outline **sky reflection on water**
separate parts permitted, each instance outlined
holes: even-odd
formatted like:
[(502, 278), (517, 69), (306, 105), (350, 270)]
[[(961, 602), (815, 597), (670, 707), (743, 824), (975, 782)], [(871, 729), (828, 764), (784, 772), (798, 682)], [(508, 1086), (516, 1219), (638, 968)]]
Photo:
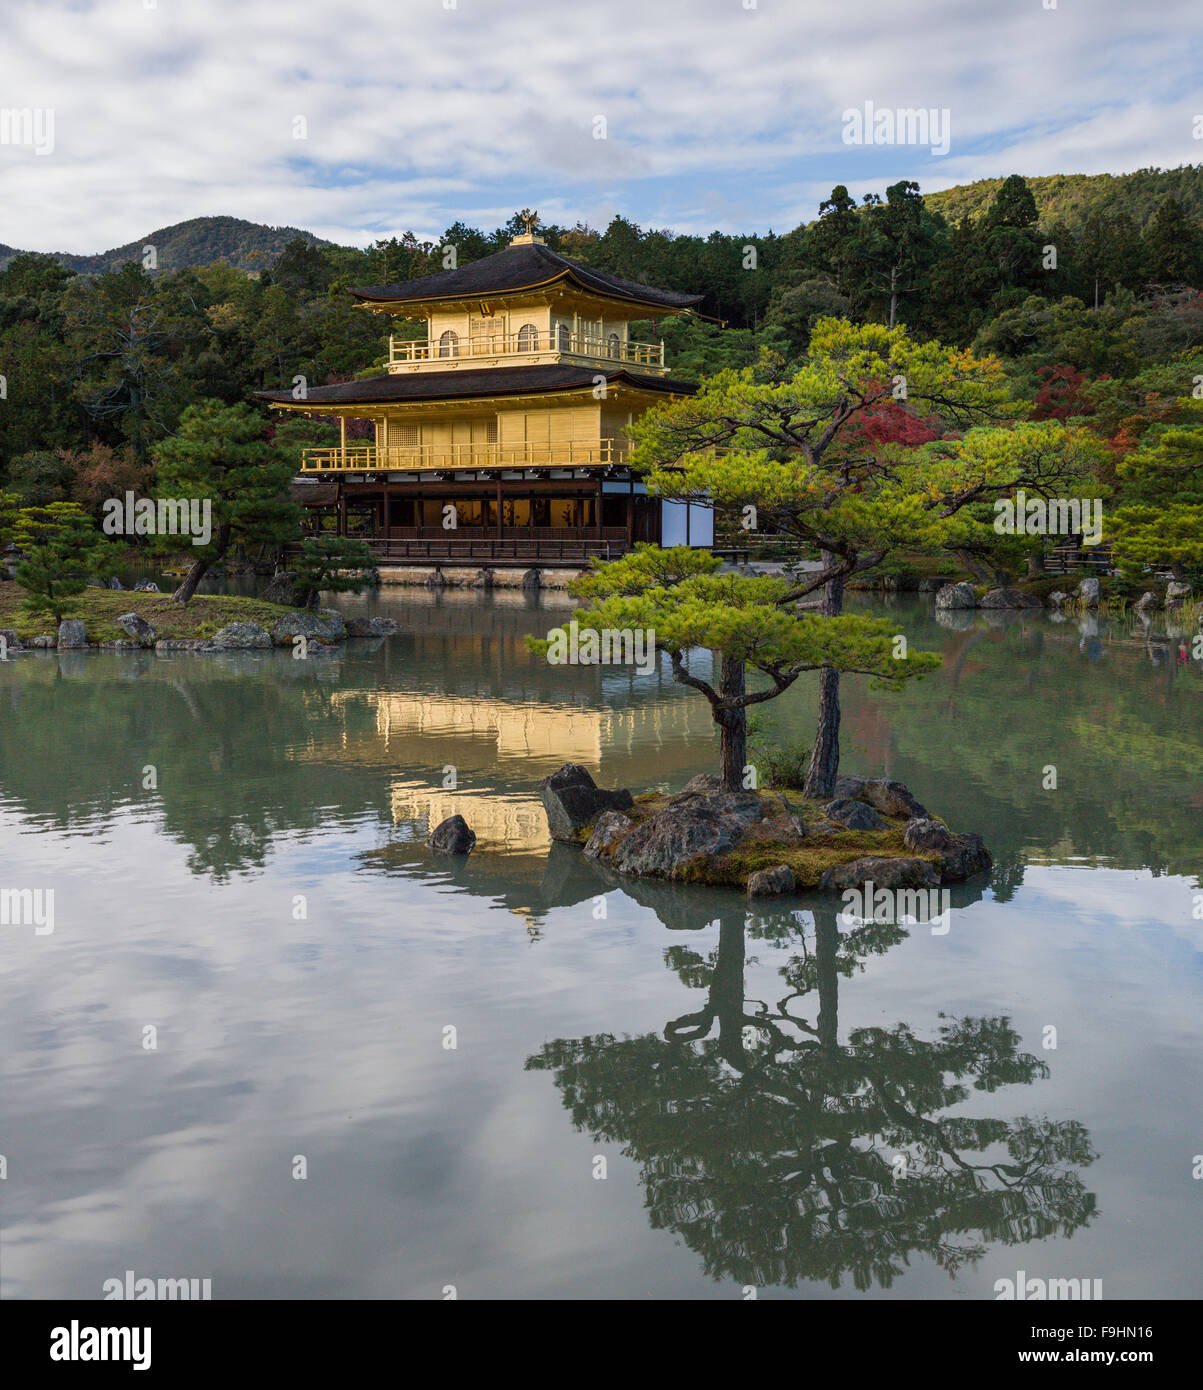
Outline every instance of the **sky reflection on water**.
[[(1202, 924), (1195, 919), (1203, 799), (1199, 669), (1138, 632), (1052, 625), (1044, 614), (944, 628), (919, 600), (893, 606), (912, 644), (944, 651), (943, 670), (900, 696), (849, 689), (845, 767), (889, 772), (958, 827), (983, 832), (998, 861), (993, 882), (959, 892), (947, 936), (922, 923), (857, 931), (820, 898), (753, 910), (738, 895), (606, 882), (573, 851), (547, 848), (536, 783), (567, 758), (588, 763), (607, 785), (675, 786), (714, 763), (714, 740), (704, 703), (663, 678), (546, 667), (520, 645), (562, 610), (514, 599), (386, 593), (377, 599), (408, 631), (318, 662), (252, 653), (222, 656), (26, 655), (0, 671), (0, 881), (55, 888), (55, 932), (2, 927), (0, 1034), (6, 1062), (0, 1126), (7, 1162), (0, 1269), (6, 1296), (99, 1297), (104, 1279), (124, 1273), (212, 1278), (214, 1297), (439, 1297), (449, 1283), (464, 1297), (740, 1297), (747, 1281), (772, 1294), (992, 1298), (994, 1280), (1016, 1274), (1103, 1279), (1104, 1296), (1194, 1297), (1200, 1282), (1196, 1228)], [(436, 864), (423, 846), (427, 822), (456, 808), (477, 828), (481, 846), (465, 865)], [(807, 737), (814, 696), (803, 686), (773, 708), (765, 737)], [(965, 1163), (982, 1164), (978, 1197), (965, 1188)], [(1058, 766), (1058, 791), (1041, 790), (1046, 765)], [(296, 1154), (308, 1158), (307, 1181), (290, 1176)]]

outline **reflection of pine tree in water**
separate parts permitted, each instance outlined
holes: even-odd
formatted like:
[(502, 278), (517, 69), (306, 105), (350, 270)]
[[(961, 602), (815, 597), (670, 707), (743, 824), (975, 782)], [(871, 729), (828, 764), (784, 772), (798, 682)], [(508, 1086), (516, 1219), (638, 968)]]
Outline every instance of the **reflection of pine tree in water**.
[[(914, 1253), (927, 1255), (951, 1274), (982, 1257), (989, 1243), (1018, 1244), (1055, 1234), (1069, 1235), (1089, 1222), (1096, 1207), (1077, 1170), (1094, 1160), (1087, 1132), (1078, 1122), (1025, 1117), (976, 1119), (946, 1113), (977, 1092), (1028, 1084), (1047, 1075), (1045, 1063), (1019, 1050), (1020, 1040), (1006, 1018), (945, 1020), (932, 1041), (921, 1040), (906, 1026), (855, 1029), (839, 1042), (838, 983), (907, 935), (900, 927), (869, 924), (841, 936), (833, 910), (818, 912), (813, 940), (780, 971), (789, 991), (775, 1005), (744, 999), (745, 915), (736, 908), (721, 919), (718, 947), (709, 960), (676, 947), (668, 955), (687, 985), (707, 988), (706, 1007), (668, 1023), (662, 1036), (555, 1040), (527, 1061), (528, 1068), (552, 1070), (576, 1126), (623, 1148), (640, 1165), (652, 1227), (676, 1231), (702, 1258), (708, 1274), (762, 1287), (814, 1279), (838, 1288), (846, 1274), (858, 1290), (890, 1286)], [(897, 1177), (899, 1155), (906, 1155), (906, 1172)]]

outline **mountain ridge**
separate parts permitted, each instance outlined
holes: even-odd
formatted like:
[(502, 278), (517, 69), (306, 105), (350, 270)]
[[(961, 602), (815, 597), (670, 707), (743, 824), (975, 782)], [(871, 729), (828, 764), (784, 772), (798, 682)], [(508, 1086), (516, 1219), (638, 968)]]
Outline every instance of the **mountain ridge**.
[[(287, 226), (274, 227), (233, 217), (219, 215), (194, 218), (156, 230), (142, 238), (94, 255), (82, 255), (66, 252), (47, 252), (65, 266), (82, 274), (94, 274), (113, 269), (130, 260), (142, 260), (146, 247), (154, 246), (157, 258), (157, 271), (168, 272), (223, 260), (245, 273), (252, 274), (273, 264), (290, 240), (299, 238), (313, 245), (324, 246), (334, 244), (305, 230)], [(0, 270), (16, 256), (28, 253), (0, 243)]]

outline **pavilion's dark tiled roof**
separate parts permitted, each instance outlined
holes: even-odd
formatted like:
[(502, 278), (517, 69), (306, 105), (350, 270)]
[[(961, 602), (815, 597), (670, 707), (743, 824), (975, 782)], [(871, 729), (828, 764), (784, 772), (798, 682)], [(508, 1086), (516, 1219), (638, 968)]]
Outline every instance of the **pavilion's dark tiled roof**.
[(532, 394), (592, 388), (600, 374), (609, 382), (666, 394), (693, 395), (697, 388), (692, 383), (633, 372), (622, 368), (606, 370), (563, 364), (538, 365), (438, 372), (393, 374), (309, 389), (304, 400), (299, 402), (290, 391), (267, 391), (254, 393), (262, 400), (285, 405), (331, 405), (384, 404)]
[(536, 242), (513, 245), (502, 251), (456, 268), (397, 284), (351, 289), (351, 294), (368, 304), (485, 297), (539, 287), (561, 279), (571, 280), (584, 289), (608, 297), (666, 310), (681, 311), (701, 302), (703, 296), (658, 289), (627, 280), (567, 258)]

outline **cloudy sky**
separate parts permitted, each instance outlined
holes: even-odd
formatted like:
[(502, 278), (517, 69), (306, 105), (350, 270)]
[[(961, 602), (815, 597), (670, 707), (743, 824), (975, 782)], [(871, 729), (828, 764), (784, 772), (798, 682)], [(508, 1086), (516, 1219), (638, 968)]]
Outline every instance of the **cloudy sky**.
[[(190, 217), (219, 214), (306, 228), (341, 243), (360, 244), (409, 229), (433, 237), (458, 218), (490, 229), (528, 203), (549, 220), (603, 225), (618, 210), (640, 223), (691, 232), (784, 230), (812, 217), (835, 181), (859, 193), (911, 176), (926, 190), (995, 175), (1115, 172), (1201, 160), (1203, 10), (1192, 0), (760, 0), (337, 0), (4, 0), (0, 69), (0, 243), (27, 249), (95, 253)], [(870, 102), (876, 111), (921, 108), (949, 112), (951, 138), (946, 155), (917, 144), (848, 144), (844, 113)]]

